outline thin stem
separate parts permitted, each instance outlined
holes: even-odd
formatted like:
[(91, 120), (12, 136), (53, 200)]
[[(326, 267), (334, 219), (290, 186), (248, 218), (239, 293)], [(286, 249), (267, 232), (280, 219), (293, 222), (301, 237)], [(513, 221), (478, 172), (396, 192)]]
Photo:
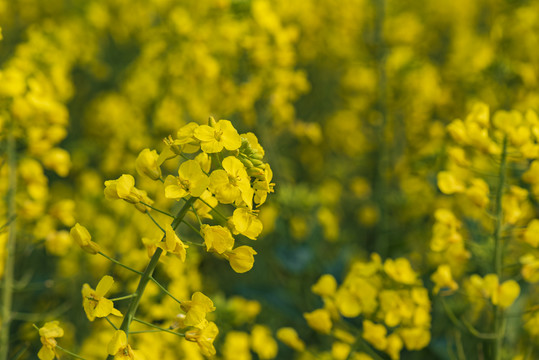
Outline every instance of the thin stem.
[(193, 213), (194, 213), (197, 220), (200, 226), (202, 225), (201, 219), (200, 218), (193, 204), (191, 207)]
[(178, 333), (158, 326), (145, 321), (141, 320), (137, 318), (133, 318), (134, 321), (141, 323), (150, 327), (152, 327), (161, 331), (169, 333), (174, 334), (181, 337), (185, 337), (186, 336), (182, 333)]
[(204, 199), (201, 198), (197, 199), (201, 201), (213, 210), (214, 212), (225, 220), (228, 220), (228, 218), (222, 214), (215, 208), (213, 207), (204, 200)]
[(182, 304), (180, 300), (179, 300), (174, 296), (161, 284), (152, 276), (150, 276), (150, 280), (152, 280), (163, 292), (169, 296), (179, 304), (181, 305)]
[(166, 233), (166, 232), (159, 224), (151, 215), (149, 212), (146, 212), (146, 213), (150, 218), (155, 225), (164, 233)]
[(57, 348), (63, 352), (77, 359), (87, 360), (85, 358), (78, 355), (58, 345), (56, 345), (56, 349)]
[[(503, 193), (505, 185), (505, 179), (507, 156), (507, 136), (505, 136), (503, 141), (500, 165), (499, 174), (499, 181), (497, 190), (495, 207), (496, 221), (494, 233), (494, 265), (495, 273), (501, 281), (503, 274), (503, 259), (502, 257), (504, 244), (501, 234), (503, 223), (503, 212), (502, 205)], [(502, 356), (503, 337), (505, 330), (505, 320), (503, 317), (503, 310), (500, 306), (496, 306), (494, 310), (494, 332), (497, 336), (493, 345), (494, 360), (500, 360)]]
[(441, 302), (448, 317), (453, 324), (457, 327), (463, 330), (467, 330), (471, 334), (476, 337), (480, 339), (484, 339), (488, 340), (495, 339), (497, 335), (495, 334), (486, 334), (480, 332), (476, 329), (469, 323), (465, 321), (460, 321), (453, 312), (447, 304), (443, 298), (441, 298)]
[[(136, 296), (130, 301), (129, 307), (120, 327), (120, 330), (123, 330), (128, 337), (129, 333), (129, 327), (134, 318), (146, 287), (159, 261), (160, 256), (163, 252), (163, 249), (158, 247), (154, 253), (150, 261), (140, 279), (137, 288), (135, 292)], [(185, 216), (189, 209), (196, 199), (195, 197), (192, 197), (188, 200), (187, 200), (176, 216), (171, 225), (173, 229), (177, 228)], [(113, 356), (109, 355), (106, 360), (113, 360)]]
[(9, 340), (10, 332), (12, 304), (13, 298), (15, 254), (16, 242), (16, 205), (15, 198), (17, 187), (16, 164), (16, 153), (14, 131), (14, 122), (12, 121), (8, 132), (7, 141), (7, 152), (9, 173), (8, 176), (8, 189), (6, 201), (7, 203), (7, 218), (13, 220), (7, 225), (9, 230), (8, 238), (5, 250), (6, 256), (4, 273), (2, 307), (2, 324), (0, 334), (0, 359), (7, 360), (9, 351)]
[(108, 299), (110, 300), (113, 301), (118, 301), (132, 298), (136, 296), (136, 294), (131, 294), (129, 295), (124, 296), (115, 298)]
[(122, 267), (135, 273), (139, 275), (142, 275), (143, 273), (132, 268), (126, 265), (107, 255), (100, 251), (100, 252), (97, 253), (99, 254), (106, 258), (110, 261)]
[(200, 231), (191, 224), (188, 222), (184, 220), (182, 222), (192, 229), (195, 232), (201, 236)]
[(156, 329), (154, 330), (149, 330), (135, 331), (131, 331), (130, 333), (131, 335), (135, 334), (150, 333), (161, 332), (161, 330)]
[(118, 330), (118, 327), (107, 317), (109, 316), (105, 317), (105, 320), (116, 330)]
[(140, 203), (149, 208), (167, 216), (174, 218), (174, 215), (173, 215), (169, 213), (156, 208), (144, 202), (140, 201)]

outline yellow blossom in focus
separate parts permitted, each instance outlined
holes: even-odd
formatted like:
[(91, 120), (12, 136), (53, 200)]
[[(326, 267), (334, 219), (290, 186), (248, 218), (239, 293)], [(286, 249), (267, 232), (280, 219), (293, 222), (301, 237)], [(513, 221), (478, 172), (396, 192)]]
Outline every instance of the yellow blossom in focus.
[(85, 251), (91, 254), (96, 254), (100, 252), (100, 248), (98, 244), (92, 241), (91, 240), (91, 236), (87, 229), (83, 226), (78, 223), (70, 230), (70, 235), (73, 240)]
[(219, 254), (222, 254), (232, 249), (234, 245), (234, 239), (232, 235), (228, 229), (221, 226), (212, 226), (205, 224), (201, 225), (201, 233), (204, 239), (207, 251), (213, 251)]
[(213, 302), (207, 296), (200, 292), (195, 292), (192, 296), (191, 300), (182, 301), (181, 306), (182, 310), (186, 311), (186, 316), (183, 323), (187, 326), (193, 326), (198, 327), (204, 324), (205, 319), (208, 312), (213, 312), (215, 309)]
[(136, 359), (135, 355), (133, 351), (127, 341), (127, 337), (125, 332), (121, 330), (116, 330), (111, 340), (108, 345), (107, 349), (108, 355), (114, 355), (114, 360), (132, 360)]
[(230, 264), (233, 270), (237, 273), (244, 273), (248, 271), (253, 267), (254, 263), (254, 257), (257, 253), (252, 247), (248, 246), (241, 246), (232, 250), (226, 251), (224, 254), (226, 258), (228, 258)]
[(238, 149), (241, 145), (241, 138), (237, 131), (233, 126), (231, 122), (227, 120), (220, 120), (213, 125), (214, 126), (201, 125), (194, 129), (194, 136), (201, 141), (200, 146), (202, 150), (207, 153), (214, 153), (222, 151), (224, 148), (230, 151)]
[(180, 165), (178, 172), (178, 177), (168, 175), (165, 181), (165, 197), (173, 199), (179, 199), (188, 195), (196, 197), (200, 197), (206, 190), (209, 184), (209, 178), (202, 170), (199, 163), (194, 160), (187, 160)]
[(255, 240), (262, 231), (263, 227), (262, 223), (254, 213), (246, 208), (237, 208), (234, 212), (232, 217), (232, 221), (234, 225), (234, 229), (239, 233), (253, 240)]
[(289, 327), (285, 327), (277, 330), (276, 337), (282, 342), (293, 349), (297, 351), (301, 352), (305, 350), (305, 344), (299, 337), (295, 329)]
[(141, 151), (138, 156), (135, 163), (137, 172), (141, 175), (146, 176), (153, 180), (158, 180), (161, 176), (161, 169), (158, 164), (158, 155), (156, 150), (151, 150), (147, 148)]
[(196, 342), (198, 345), (203, 355), (210, 357), (216, 354), (216, 351), (213, 344), (214, 341), (219, 332), (218, 328), (214, 322), (208, 322), (202, 329), (194, 328), (190, 330), (185, 333), (185, 339), (188, 341)]
[(189, 246), (183, 243), (177, 235), (175, 231), (170, 224), (167, 224), (165, 228), (165, 241), (162, 247), (166, 251), (175, 254), (179, 256), (182, 262), (185, 262), (186, 256), (186, 250)]
[(242, 201), (250, 208), (252, 208), (252, 204), (254, 192), (253, 187), (251, 189), (250, 178), (247, 174), (245, 166), (236, 158), (232, 156), (227, 156), (222, 162), (223, 169), (214, 170), (210, 175), (209, 179), (210, 179), (209, 189), (216, 197), (218, 201), (224, 204), (239, 203)]
[(121, 312), (114, 308), (114, 305), (112, 301), (104, 297), (104, 296), (111, 288), (114, 282), (113, 277), (106, 275), (99, 282), (95, 290), (91, 288), (88, 284), (84, 284), (82, 289), (83, 303), (83, 307), (89, 320), (92, 321), (97, 317), (105, 317), (111, 314), (117, 316), (122, 316)]
[(59, 325), (59, 321), (53, 321), (45, 323), (43, 327), (39, 328), (39, 333), (42, 346), (37, 355), (40, 360), (52, 360), (60, 357), (56, 351), (56, 344), (57, 346), (56, 338), (64, 336), (64, 331)]

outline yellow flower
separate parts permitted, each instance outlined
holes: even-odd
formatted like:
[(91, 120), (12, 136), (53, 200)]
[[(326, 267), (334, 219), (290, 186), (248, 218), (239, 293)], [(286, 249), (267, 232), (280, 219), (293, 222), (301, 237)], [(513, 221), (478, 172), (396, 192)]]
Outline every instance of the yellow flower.
[(403, 340), (407, 350), (419, 350), (425, 347), (429, 344), (430, 340), (430, 333), (427, 328), (417, 327), (411, 328), (402, 328), (398, 330), (398, 334)]
[(168, 175), (165, 181), (165, 197), (173, 199), (179, 199), (189, 195), (195, 197), (200, 197), (208, 187), (209, 183), (209, 178), (202, 170), (198, 162), (194, 160), (189, 160), (182, 163), (178, 171), (179, 177)]
[(216, 336), (218, 335), (219, 331), (217, 327), (214, 322), (208, 322), (202, 329), (196, 328), (190, 330), (185, 333), (185, 339), (188, 341), (196, 342), (198, 345), (203, 355), (210, 357), (216, 354), (216, 351), (213, 345)]
[(127, 337), (125, 332), (121, 330), (116, 330), (111, 340), (108, 345), (107, 350), (109, 355), (114, 355), (114, 359), (119, 360), (132, 360), (136, 359), (135, 355), (131, 347), (127, 341)]
[(448, 171), (440, 171), (437, 176), (437, 180), (438, 186), (441, 192), (447, 195), (464, 192), (466, 188), (463, 182), (459, 179), (452, 173)]
[(99, 245), (91, 240), (91, 236), (87, 229), (83, 226), (78, 223), (76, 223), (74, 227), (71, 228), (70, 233), (71, 238), (86, 252), (93, 254), (97, 254), (100, 250)]
[(249, 334), (239, 331), (229, 331), (226, 336), (223, 348), (222, 349), (223, 358), (226, 360), (251, 360), (250, 343)]
[(208, 252), (213, 251), (219, 254), (222, 254), (227, 251), (232, 250), (234, 243), (234, 239), (232, 235), (228, 229), (221, 226), (211, 226), (204, 223), (201, 227), (201, 233), (205, 241), (206, 249)]
[(387, 337), (386, 339), (387, 330), (384, 326), (380, 324), (376, 324), (369, 320), (363, 320), (363, 332), (362, 336), (365, 340), (371, 344), (377, 349), (382, 351), (386, 349), (387, 345)]
[(406, 258), (399, 258), (395, 260), (389, 259), (388, 258), (385, 262), (383, 267), (386, 274), (394, 280), (401, 283), (410, 285), (416, 282), (417, 275), (412, 268), (409, 262)]
[(471, 185), (466, 191), (466, 196), (476, 205), (481, 208), (486, 208), (489, 202), (489, 189), (488, 185), (484, 180), (479, 178), (476, 178), (471, 181)]
[(498, 305), (502, 308), (506, 308), (512, 305), (520, 293), (520, 287), (515, 280), (507, 280), (500, 285), (496, 290), (492, 297), (492, 301), (493, 305)]
[(181, 308), (186, 312), (186, 316), (184, 320), (185, 326), (193, 326), (197, 327), (204, 323), (206, 316), (207, 312), (213, 312), (215, 309), (212, 300), (200, 292), (195, 292), (192, 296), (191, 300), (186, 300), (181, 302)]
[(328, 274), (323, 274), (315, 284), (311, 286), (311, 291), (315, 294), (322, 296), (330, 297), (334, 295), (336, 291), (337, 287), (337, 283), (335, 279), (332, 275)]
[(257, 353), (258, 357), (262, 360), (267, 359), (273, 359), (277, 355), (278, 349), (278, 344), (271, 335), (271, 331), (268, 327), (261, 325), (256, 325), (252, 327), (251, 336), (251, 344), (253, 351)]
[(201, 141), (201, 150), (207, 153), (214, 153), (222, 151), (223, 147), (229, 151), (236, 150), (241, 146), (241, 138), (237, 131), (233, 126), (231, 122), (227, 120), (220, 120), (213, 125), (214, 126), (201, 125), (194, 130), (194, 136)]
[(271, 182), (273, 177), (273, 173), (269, 164), (264, 164), (264, 171), (260, 174), (256, 176), (256, 179), (253, 184), (253, 188), (255, 192), (254, 200), (258, 207), (266, 201), (268, 193), (274, 192), (274, 188), (275, 184)]
[(170, 224), (167, 224), (165, 228), (165, 242), (161, 247), (166, 251), (175, 254), (179, 256), (182, 262), (185, 262), (186, 256), (186, 250), (189, 246), (183, 243), (178, 236)]
[(244, 273), (248, 271), (253, 267), (254, 263), (254, 257), (257, 253), (252, 247), (248, 246), (241, 246), (229, 251), (225, 251), (225, 257), (227, 257), (233, 270), (238, 273)]
[(106, 198), (110, 200), (122, 199), (134, 205), (140, 211), (144, 213), (147, 211), (146, 206), (142, 205), (141, 202), (151, 205), (153, 202), (147, 195), (146, 191), (137, 189), (135, 186), (135, 181), (132, 175), (124, 174), (121, 177), (115, 180), (111, 180), (105, 181), (105, 188), (104, 193)]
[(332, 323), (329, 311), (325, 309), (317, 309), (310, 313), (303, 313), (304, 317), (310, 327), (319, 332), (329, 334), (332, 327)]
[(153, 180), (158, 180), (161, 176), (161, 169), (158, 164), (158, 155), (156, 150), (151, 150), (147, 148), (141, 151), (138, 156), (136, 160), (136, 168), (137, 172), (141, 175), (146, 176)]
[(402, 340), (397, 334), (393, 333), (387, 337), (387, 346), (385, 350), (384, 351), (389, 355), (392, 360), (396, 360), (400, 359), (400, 351), (402, 350), (403, 346), (403, 342)]
[(88, 284), (84, 284), (82, 289), (83, 303), (83, 307), (89, 320), (92, 321), (97, 317), (105, 317), (111, 314), (117, 316), (122, 316), (121, 312), (114, 308), (114, 305), (112, 301), (104, 297), (104, 296), (111, 288), (114, 282), (113, 277), (106, 275), (101, 279), (96, 288), (96, 290), (92, 289)]
[(525, 281), (532, 283), (535, 283), (539, 281), (539, 260), (532, 254), (528, 253), (520, 257), (519, 261), (522, 265), (521, 273)]
[(262, 231), (263, 227), (262, 222), (258, 218), (253, 212), (246, 208), (237, 208), (234, 212), (232, 218), (232, 222), (234, 226), (235, 234), (239, 233), (255, 241), (257, 237)]
[(439, 293), (440, 289), (444, 289), (444, 295), (448, 295), (451, 294), (459, 288), (458, 284), (453, 280), (451, 272), (451, 268), (446, 264), (438, 266), (436, 272), (431, 275), (431, 279), (435, 284), (433, 291), (434, 295)]
[(299, 337), (295, 329), (289, 327), (279, 328), (276, 333), (276, 337), (282, 342), (293, 349), (301, 352), (305, 350), (305, 344)]
[(42, 344), (42, 347), (38, 353), (38, 358), (41, 360), (51, 360), (59, 357), (56, 351), (56, 347), (57, 343), (55, 338), (61, 337), (64, 335), (64, 331), (59, 325), (59, 321), (52, 321), (44, 324), (44, 326), (39, 329), (40, 340)]
[(523, 237), (525, 242), (536, 248), (539, 246), (539, 220), (535, 219), (533, 219), (528, 224), (526, 229), (525, 229)]
[(232, 156), (227, 156), (222, 162), (223, 169), (214, 170), (210, 175), (210, 183), (209, 188), (211, 192), (215, 194), (216, 198), (223, 204), (229, 204), (235, 202), (238, 204), (243, 200), (248, 207), (252, 209), (252, 202), (254, 191), (251, 187), (250, 178), (247, 173), (244, 165), (236, 158)]
[(181, 128), (177, 131), (176, 138), (172, 143), (176, 146), (180, 146), (182, 152), (187, 153), (193, 153), (199, 150), (200, 146), (200, 142), (195, 136), (195, 130), (200, 126), (194, 122), (190, 122)]

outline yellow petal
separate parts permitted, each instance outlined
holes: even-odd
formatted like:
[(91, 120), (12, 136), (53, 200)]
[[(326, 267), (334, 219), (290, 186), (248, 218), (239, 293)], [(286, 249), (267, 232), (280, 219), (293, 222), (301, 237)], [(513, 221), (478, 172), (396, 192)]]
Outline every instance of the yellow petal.
[(97, 286), (96, 289), (96, 294), (99, 298), (103, 296), (109, 291), (112, 286), (114, 282), (113, 278), (111, 276), (105, 275), (100, 281)]

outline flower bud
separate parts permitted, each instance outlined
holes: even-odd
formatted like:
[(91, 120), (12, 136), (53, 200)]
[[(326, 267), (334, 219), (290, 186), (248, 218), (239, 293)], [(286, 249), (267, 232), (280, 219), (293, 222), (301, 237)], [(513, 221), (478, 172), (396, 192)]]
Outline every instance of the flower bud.
[(78, 223), (73, 227), (71, 228), (70, 233), (71, 238), (85, 251), (91, 254), (97, 254), (100, 250), (99, 245), (91, 240), (91, 236), (87, 229), (83, 226)]
[(140, 152), (136, 160), (136, 168), (137, 172), (141, 175), (145, 175), (153, 180), (158, 180), (161, 176), (161, 170), (158, 164), (158, 160), (159, 156), (155, 150), (150, 150), (146, 148)]

